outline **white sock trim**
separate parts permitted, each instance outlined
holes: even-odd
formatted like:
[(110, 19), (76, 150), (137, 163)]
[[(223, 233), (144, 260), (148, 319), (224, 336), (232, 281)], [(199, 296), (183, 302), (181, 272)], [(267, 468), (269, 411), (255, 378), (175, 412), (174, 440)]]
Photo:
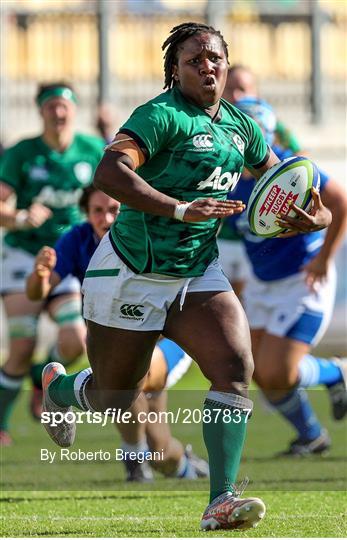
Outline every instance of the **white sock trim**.
[(218, 402), (233, 408), (248, 409), (253, 409), (253, 404), (252, 400), (236, 394), (227, 392), (209, 391), (206, 397), (207, 400)]
[(177, 469), (174, 474), (175, 477), (182, 477), (182, 476), (185, 472), (187, 468), (188, 463), (188, 459), (186, 455), (184, 454), (183, 454), (180, 459)]
[(78, 402), (83, 410), (89, 410), (95, 412), (91, 406), (86, 396), (85, 391), (85, 384), (90, 377), (92, 373), (92, 368), (86, 368), (79, 373), (76, 378), (74, 382), (74, 390), (75, 396)]
[(299, 384), (304, 387), (308, 387), (313, 386), (318, 384), (319, 378), (319, 366), (317, 360), (313, 357), (307, 353), (301, 360), (298, 367), (299, 373)]
[(136, 443), (132, 444), (126, 442), (122, 439), (121, 443), (121, 447), (124, 452), (145, 452), (149, 450), (146, 438), (143, 439)]
[(22, 385), (24, 377), (12, 377), (8, 375), (6, 375), (1, 369), (0, 372), (0, 386), (3, 386), (2, 387), (10, 390), (14, 390), (19, 389)]

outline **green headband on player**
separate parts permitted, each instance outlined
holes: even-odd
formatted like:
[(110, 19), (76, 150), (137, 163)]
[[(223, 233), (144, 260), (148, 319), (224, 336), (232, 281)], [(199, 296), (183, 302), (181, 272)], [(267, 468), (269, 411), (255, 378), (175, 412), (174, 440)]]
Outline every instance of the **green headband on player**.
[(63, 86), (61, 87), (57, 87), (52, 89), (48, 89), (38, 96), (36, 100), (37, 105), (41, 107), (44, 103), (50, 99), (55, 98), (63, 98), (72, 102), (77, 103), (77, 97), (75, 93), (69, 88)]

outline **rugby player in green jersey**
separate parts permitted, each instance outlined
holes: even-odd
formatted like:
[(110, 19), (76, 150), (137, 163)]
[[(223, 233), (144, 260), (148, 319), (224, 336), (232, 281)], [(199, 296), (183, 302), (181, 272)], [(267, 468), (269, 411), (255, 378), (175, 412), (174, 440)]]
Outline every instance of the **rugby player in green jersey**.
[[(4, 238), (1, 292), (3, 296), (9, 331), (9, 355), (0, 372), (0, 444), (10, 445), (11, 439), (8, 433), (10, 415), (24, 377), (29, 371), (36, 340), (38, 318), (44, 307), (59, 327), (58, 345), (54, 349), (53, 357), (70, 361), (82, 354), (85, 337), (85, 327), (81, 314), (81, 306), (78, 280), (69, 277), (61, 283), (47, 303), (28, 301), (25, 292), (25, 279), (32, 269), (36, 253), (45, 245), (54, 245), (59, 236), (81, 220), (78, 203), (83, 188), (92, 181), (93, 173), (103, 153), (104, 142), (99, 138), (74, 132), (74, 122), (76, 107), (76, 94), (69, 84), (59, 82), (40, 86), (36, 100), (43, 123), (43, 133), (39, 136), (23, 140), (5, 151), (0, 163), (0, 224), (8, 230)], [(16, 196), (16, 208), (8, 202)]]
[[(201, 525), (203, 529), (254, 527), (265, 514), (265, 504), (258, 498), (243, 498), (235, 484), (252, 404), (247, 390), (254, 370), (248, 325), (243, 309), (217, 262), (216, 234), (222, 217), (244, 211), (243, 202), (226, 200), (227, 193), (236, 184), (245, 163), (257, 178), (279, 160), (267, 146), (258, 124), (221, 98), (226, 80), (228, 65), (228, 49), (222, 35), (212, 27), (196, 23), (185, 23), (173, 28), (163, 47), (165, 55), (165, 92), (134, 111), (109, 146), (95, 173), (94, 183), (97, 187), (122, 203), (120, 216), (99, 245), (90, 262), (83, 284), (85, 317), (87, 321), (87, 349), (93, 373), (84, 378), (81, 374), (67, 375), (59, 363), (49, 364), (43, 371), (44, 409), (48, 412), (68, 413), (72, 405), (85, 410), (105, 411), (109, 408), (127, 409), (136, 398), (148, 369), (153, 349), (160, 334), (172, 339), (194, 358), (211, 385), (205, 401), (202, 420), (204, 440), (208, 451), (210, 471), (210, 502), (203, 515)], [(73, 444), (76, 428), (66, 420), (58, 425), (53, 422), (44, 425), (52, 439), (61, 447)], [(309, 218), (313, 228), (326, 223), (331, 214), (323, 208)]]

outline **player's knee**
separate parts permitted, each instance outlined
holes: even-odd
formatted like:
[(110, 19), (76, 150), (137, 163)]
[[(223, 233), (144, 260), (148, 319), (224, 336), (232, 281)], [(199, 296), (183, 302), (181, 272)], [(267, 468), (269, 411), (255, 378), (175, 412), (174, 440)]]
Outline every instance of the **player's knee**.
[[(20, 315), (18, 316), (10, 316), (7, 320), (9, 336), (11, 342), (22, 342), (28, 343), (31, 341), (35, 342), (36, 336), (37, 335), (38, 317), (34, 315)], [(24, 344), (20, 346), (24, 346)]]
[(274, 369), (270, 370), (257, 372), (255, 379), (260, 388), (268, 392), (274, 390), (286, 390), (292, 388), (297, 382), (297, 375), (293, 371)]
[(12, 373), (24, 374), (28, 372), (30, 368), (32, 356), (35, 348), (36, 340), (29, 338), (17, 338), (14, 340), (11, 339), (10, 344), (10, 350), (6, 364), (10, 369)]
[(143, 388), (143, 392), (151, 394), (156, 393), (162, 391), (165, 386), (165, 378), (159, 377), (156, 376), (156, 374), (149, 372), (144, 381)]
[(59, 353), (62, 358), (67, 362), (71, 362), (75, 360), (79, 357), (85, 354), (86, 349), (85, 342), (85, 337), (84, 328), (82, 332), (79, 326), (73, 326), (60, 331), (58, 339), (59, 349)]
[(64, 329), (68, 327), (76, 327), (76, 328), (84, 326), (84, 321), (82, 315), (82, 306), (80, 297), (74, 297), (63, 302), (57, 305), (51, 313), (51, 317), (53, 321), (57, 324), (60, 330)]
[(233, 381), (241, 381), (249, 385), (251, 381), (254, 369), (253, 357), (250, 351), (247, 350), (234, 353), (231, 359), (231, 376)]
[(233, 390), (236, 383), (239, 383), (245, 387), (249, 385), (251, 381), (254, 369), (253, 357), (250, 351), (245, 350), (243, 351), (235, 351), (226, 358), (224, 362), (219, 365), (216, 362), (216, 370), (214, 370), (213, 379), (211, 381), (214, 386), (221, 387), (230, 387), (230, 390)]

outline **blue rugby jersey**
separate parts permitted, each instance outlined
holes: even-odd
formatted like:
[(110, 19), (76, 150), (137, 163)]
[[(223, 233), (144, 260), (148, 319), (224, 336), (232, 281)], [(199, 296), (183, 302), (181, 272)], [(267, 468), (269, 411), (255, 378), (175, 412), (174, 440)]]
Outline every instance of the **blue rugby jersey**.
[(96, 249), (100, 241), (94, 232), (92, 227), (88, 221), (75, 226), (68, 232), (63, 235), (57, 242), (55, 246), (57, 254), (57, 262), (54, 270), (63, 279), (70, 274), (78, 278), (82, 284), (83, 279), (90, 260)]
[[(257, 278), (263, 281), (271, 281), (284, 278), (299, 272), (302, 266), (308, 263), (318, 252), (324, 240), (324, 231), (320, 231), (306, 234), (300, 234), (294, 237), (288, 238), (263, 238), (255, 235), (250, 230), (247, 218), (247, 211), (244, 211), (242, 214), (231, 216), (226, 219), (227, 224), (241, 235), (246, 248), (247, 254), (252, 266), (252, 269)], [(255, 179), (249, 179), (245, 180), (242, 176), (235, 189), (229, 194), (228, 198), (242, 201), (247, 204), (252, 190), (255, 184)], [(276, 146), (272, 148), (281, 161), (293, 154), (289, 151)], [(319, 168), (321, 182), (320, 191), (323, 191), (328, 181), (328, 176)]]

